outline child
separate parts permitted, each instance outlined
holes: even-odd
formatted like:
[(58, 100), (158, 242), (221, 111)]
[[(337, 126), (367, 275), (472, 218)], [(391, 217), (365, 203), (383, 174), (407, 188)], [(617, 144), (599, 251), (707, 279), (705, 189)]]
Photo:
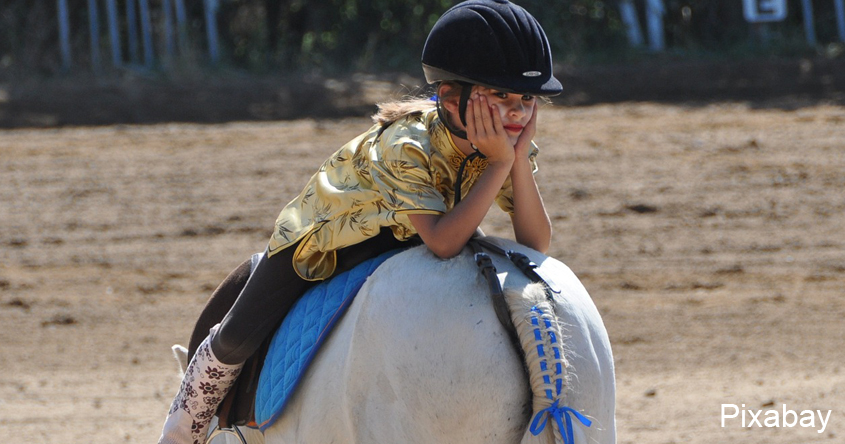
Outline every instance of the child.
[(450, 9), (438, 20), (427, 39), (421, 58), (427, 81), (437, 85), (435, 100), (412, 100), (381, 105), (374, 127), (343, 146), (323, 164), (301, 193), (281, 211), (267, 249), (229, 312), (201, 343), (191, 361), (165, 423), (160, 443), (204, 443), (207, 425), (246, 361), (278, 324), (298, 298), (316, 282), (397, 246), (417, 235), (434, 254), (444, 259), (458, 254), (476, 230), (493, 202), (511, 214), (516, 241), (540, 251), (548, 250), (551, 234), (550, 222), (534, 179), (536, 148), (532, 143), (537, 123), (537, 97), (560, 94), (562, 87), (553, 74), (548, 41), (537, 20), (523, 9), (505, 0), (468, 0)]

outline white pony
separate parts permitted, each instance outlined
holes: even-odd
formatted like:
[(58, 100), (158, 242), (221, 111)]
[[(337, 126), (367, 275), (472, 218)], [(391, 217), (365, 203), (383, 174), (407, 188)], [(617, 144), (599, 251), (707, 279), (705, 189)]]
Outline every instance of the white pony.
[[(538, 386), (537, 353), (530, 341), (521, 336), (531, 377), (531, 383), (524, 363), (494, 311), (488, 286), (468, 249), (454, 259), (440, 260), (422, 245), (388, 259), (369, 278), (312, 363), (281, 417), (264, 432), (266, 443), (423, 443), (507, 444), (562, 441), (560, 426), (566, 422), (559, 412), (557, 421), (540, 410), (551, 404)], [(588, 428), (572, 416), (569, 428), (576, 444), (612, 444), (616, 442), (614, 365), (608, 336), (596, 307), (578, 279), (564, 264), (510, 241), (494, 239), (499, 246), (525, 254), (551, 276), (562, 292), (555, 296), (552, 323), (563, 343), (564, 384), (559, 405), (574, 409), (592, 422)], [(532, 283), (508, 259), (491, 254), (517, 325), (529, 322), (530, 308), (547, 300), (541, 286)], [(536, 437), (528, 428), (539, 429), (545, 423), (545, 429)]]

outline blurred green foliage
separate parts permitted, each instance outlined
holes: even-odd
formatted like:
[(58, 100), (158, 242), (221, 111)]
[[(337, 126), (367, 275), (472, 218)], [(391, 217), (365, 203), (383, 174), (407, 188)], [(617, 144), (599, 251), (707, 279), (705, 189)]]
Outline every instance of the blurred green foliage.
[[(228, 26), (228, 45), (233, 49), (233, 63), (257, 69), (270, 65), (287, 70), (316, 69), (329, 72), (342, 71), (409, 70), (418, 67), (421, 51), (428, 32), (442, 13), (457, 2), (450, 0), (293, 0), (277, 2), (279, 8), (257, 8), (251, 18), (246, 20), (241, 11), (257, 3), (244, 0), (227, 3), (221, 13)], [(590, 51), (614, 50), (625, 46), (624, 31), (616, 10), (600, 0), (577, 0), (561, 1), (525, 0), (517, 2), (538, 17), (548, 34), (557, 60), (572, 60)], [(259, 33), (248, 23), (255, 23), (263, 13), (270, 33)]]
[[(222, 48), (221, 67), (257, 73), (309, 73), (332, 74), (354, 72), (403, 71), (419, 74), (419, 58), (427, 33), (439, 16), (458, 1), (442, 0), (220, 0), (217, 22)], [(809, 48), (805, 42), (800, 1), (790, 1), (787, 21), (754, 27), (743, 19), (741, 0), (665, 0), (666, 12), (664, 19), (667, 54), (672, 57), (724, 57), (789, 56), (829, 52), (827, 44), (837, 40), (833, 2), (814, 2), (819, 48)], [(539, 19), (548, 34), (556, 63), (575, 64), (618, 62), (653, 56), (644, 49), (629, 47), (616, 0), (517, 0)], [(60, 72), (56, 0), (0, 0), (0, 79), (9, 74), (50, 76)], [(178, 60), (164, 60), (162, 0), (150, 0), (158, 68), (163, 72), (179, 67), (203, 71), (209, 69), (203, 0), (184, 0), (188, 10), (190, 43), (179, 48)], [(89, 70), (90, 41), (88, 34), (87, 0), (68, 0), (71, 17), (71, 41), (75, 70)], [(128, 58), (125, 14), (126, 0), (116, 0), (122, 16), (121, 29), (124, 59)], [(103, 53), (108, 49), (105, 0), (99, 0)], [(645, 35), (645, 0), (634, 0)]]

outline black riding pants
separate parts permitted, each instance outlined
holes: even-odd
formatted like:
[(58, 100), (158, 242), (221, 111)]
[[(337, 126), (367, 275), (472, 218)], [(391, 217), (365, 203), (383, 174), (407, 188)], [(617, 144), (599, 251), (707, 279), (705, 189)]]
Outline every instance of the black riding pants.
[[(319, 282), (303, 280), (293, 268), (293, 255), (299, 243), (297, 243), (269, 257), (266, 252), (250, 276), (231, 308), (225, 316), (212, 340), (211, 347), (216, 357), (224, 364), (235, 364), (244, 362), (255, 353), (265, 339), (276, 329), (297, 300), (310, 288)], [(359, 244), (337, 250), (337, 266), (335, 274), (348, 270), (368, 259), (375, 257), (387, 251), (407, 245), (409, 243), (396, 240), (390, 229), (383, 229), (380, 234)], [(235, 285), (243, 280), (245, 264), (241, 264), (220, 287)]]

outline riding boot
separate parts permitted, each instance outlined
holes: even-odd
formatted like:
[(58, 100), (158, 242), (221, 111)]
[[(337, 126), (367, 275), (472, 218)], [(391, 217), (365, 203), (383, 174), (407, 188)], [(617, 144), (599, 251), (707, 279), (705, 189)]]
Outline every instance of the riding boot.
[(186, 370), (179, 390), (172, 404), (165, 422), (159, 444), (203, 444), (206, 439), (208, 426), (219, 406), (238, 376), (243, 364), (230, 365), (221, 363), (214, 355), (211, 348), (211, 339), (216, 329), (212, 329), (211, 333), (199, 346)]

